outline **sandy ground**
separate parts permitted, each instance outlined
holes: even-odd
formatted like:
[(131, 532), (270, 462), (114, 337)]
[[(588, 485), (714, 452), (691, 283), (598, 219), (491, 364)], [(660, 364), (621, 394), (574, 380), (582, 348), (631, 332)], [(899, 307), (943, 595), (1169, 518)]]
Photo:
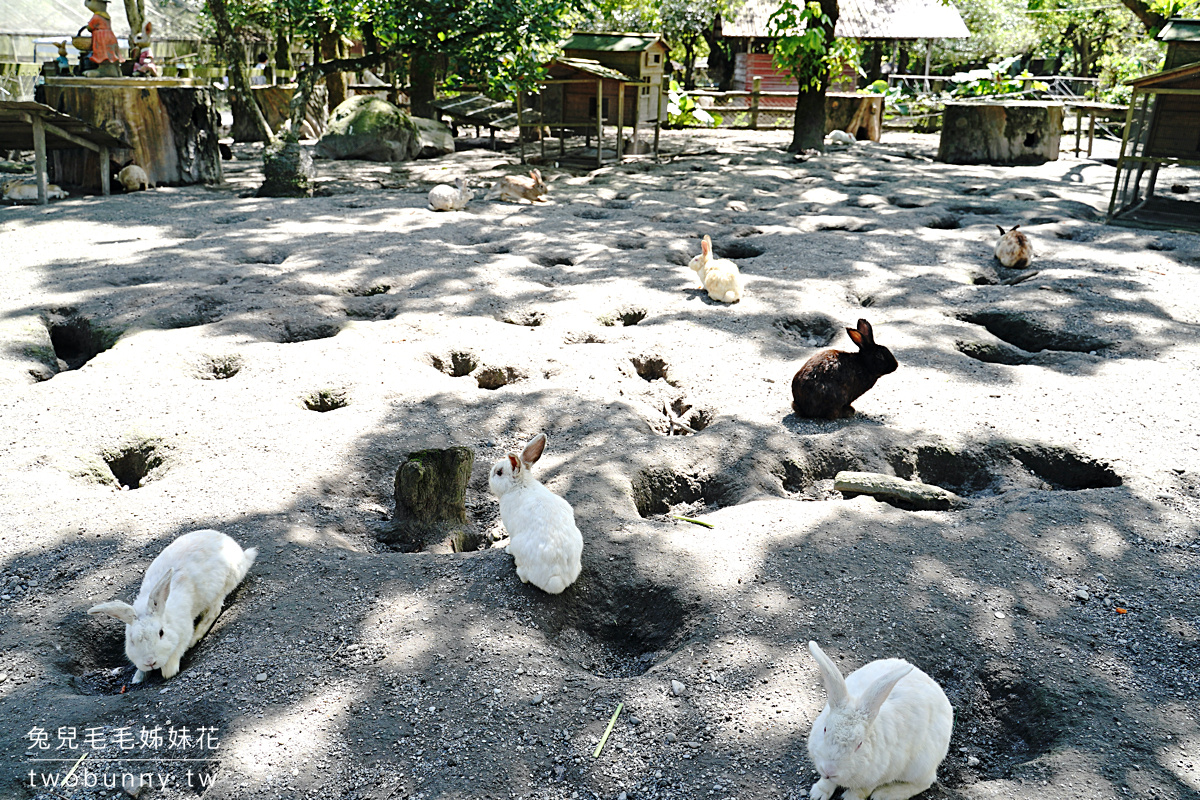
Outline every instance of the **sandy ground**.
[[(255, 161), (229, 161), (226, 188), (183, 187), (0, 211), (0, 797), (111, 798), (123, 773), (152, 776), (151, 798), (800, 798), (815, 779), (804, 742), (825, 695), (804, 644), (815, 638), (848, 671), (876, 657), (906, 657), (942, 683), (955, 708), (957, 727), (932, 798), (1194, 798), (1200, 796), (1200, 393), (1200, 238), (1101, 225), (1114, 170), (1090, 159), (1011, 169), (939, 165), (933, 137), (903, 136), (798, 163), (782, 150), (787, 133), (677, 132), (664, 137), (669, 160), (578, 173), (546, 166), (553, 202), (532, 207), (477, 201), (461, 214), (427, 211), (429, 186), (465, 174), (480, 190), (517, 167), (510, 155), (475, 150), (412, 165), (320, 162), (323, 195), (309, 200), (254, 199)], [(146, 565), (176, 535), (212, 526), (261, 551), (257, 565), (176, 677), (132, 686), (119, 623), (83, 613), (93, 602), (134, 596)], [(516, 580), (486, 476), (489, 464), (540, 430), (551, 444), (536, 473), (574, 506), (585, 541), (583, 575), (563, 596), (550, 597)], [(452, 444), (476, 452), (467, 509), (486, 549), (452, 554), (442, 542), (412, 554), (385, 547), (395, 470), (409, 451)], [(819, 347), (851, 347), (842, 328), (865, 316), (901, 366), (857, 402), (852, 420), (799, 420), (790, 413), (790, 377)], [(960, 511), (913, 511), (832, 491), (836, 471), (861, 468), (943, 485), (967, 499)], [(709, 302), (685, 265), (706, 232), (742, 266), (747, 297), (734, 307)], [(1018, 224), (1035, 239), (1037, 274), (1014, 283), (990, 258), (997, 226)], [(664, 405), (699, 433), (669, 436)], [(599, 758), (592, 754), (619, 702), (624, 708)], [(71, 784), (44, 786), (86, 751)], [(206, 737), (182, 747), (181, 727)]]

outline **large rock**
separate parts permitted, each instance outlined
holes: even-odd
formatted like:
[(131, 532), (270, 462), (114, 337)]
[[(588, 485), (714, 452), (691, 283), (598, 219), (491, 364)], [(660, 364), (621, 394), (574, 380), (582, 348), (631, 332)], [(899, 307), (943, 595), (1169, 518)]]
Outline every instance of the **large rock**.
[(1064, 106), (1060, 103), (1021, 101), (948, 103), (945, 108), (938, 160), (953, 164), (1034, 165), (1058, 159), (1060, 138), (1063, 127)]
[(316, 156), (333, 159), (361, 159), (379, 161), (404, 161), (414, 159), (421, 148), (420, 130), (407, 113), (383, 99), (372, 96), (354, 96), (335, 108), (324, 133), (316, 147)]
[(411, 117), (412, 122), (416, 125), (419, 132), (419, 146), (417, 157), (421, 159), (432, 158), (453, 153), (455, 150), (454, 137), (448, 125), (435, 120), (418, 117)]

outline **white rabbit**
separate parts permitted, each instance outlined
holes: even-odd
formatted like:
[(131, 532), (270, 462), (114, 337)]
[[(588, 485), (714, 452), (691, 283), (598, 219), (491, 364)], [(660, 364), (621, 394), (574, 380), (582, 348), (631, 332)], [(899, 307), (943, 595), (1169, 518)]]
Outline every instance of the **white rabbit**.
[(129, 164), (121, 169), (117, 177), (119, 182), (124, 188), (126, 192), (131, 192), (150, 188), (151, 186), (147, 173), (139, 166), (135, 164)]
[(541, 456), (547, 441), (545, 434), (541, 432), (529, 442), (519, 456), (511, 452), (493, 465), (489, 478), (490, 491), (498, 497), (502, 522), (510, 537), (508, 551), (513, 555), (518, 577), (551, 594), (559, 594), (576, 580), (581, 570), (582, 536), (575, 523), (573, 511), (569, 503), (549, 490), (532, 476), (531, 467)]
[(442, 184), (433, 187), (430, 191), (428, 197), (430, 208), (435, 211), (456, 211), (464, 209), (472, 197), (472, 192), (466, 188), (465, 180), (461, 177), (456, 180), (454, 187)]
[(697, 272), (701, 285), (713, 300), (726, 303), (737, 303), (742, 297), (743, 292), (740, 273), (736, 264), (729, 259), (717, 259), (713, 257), (711, 238), (706, 234), (701, 241), (701, 254), (691, 260), (689, 267)]
[(165, 679), (179, 672), (180, 660), (185, 652), (207, 633), (220, 611), (225, 597), (240, 583), (255, 560), (257, 548), (242, 549), (231, 537), (214, 530), (200, 530), (183, 535), (167, 546), (151, 564), (144, 577), (139, 594), (132, 605), (118, 601), (105, 602), (90, 608), (88, 614), (108, 614), (126, 623), (126, 655), (137, 667), (132, 683), (141, 683), (149, 670), (160, 668)]
[(830, 800), (838, 786), (844, 787), (843, 800), (905, 800), (926, 790), (936, 781), (938, 767), (947, 754), (953, 723), (953, 708), (940, 686), (924, 672), (902, 659), (875, 660), (843, 678), (837, 667), (812, 640), (807, 646), (819, 666), (829, 701), (814, 722), (808, 741), (809, 754), (822, 778), (810, 789), (810, 800)]
[(833, 130), (824, 137), (827, 144), (836, 145), (847, 146), (856, 144), (857, 140), (855, 136), (843, 130)]
[(1017, 225), (1007, 232), (1001, 226), (997, 226), (1002, 236), (995, 247), (994, 256), (1006, 268), (1025, 268), (1031, 263), (1034, 254), (1031, 240), (1023, 233), (1017, 230), (1021, 225)]

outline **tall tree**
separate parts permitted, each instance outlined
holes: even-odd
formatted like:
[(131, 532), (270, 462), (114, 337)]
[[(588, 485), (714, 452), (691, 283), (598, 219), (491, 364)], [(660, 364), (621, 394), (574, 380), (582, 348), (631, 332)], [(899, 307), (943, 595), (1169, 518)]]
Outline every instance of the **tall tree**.
[(253, 95), (245, 51), (241, 40), (235, 34), (231, 20), (224, 0), (207, 0), (207, 7), (217, 33), (218, 43), (225, 57), (230, 83), (230, 101), (235, 115), (245, 115), (251, 122), (263, 141), (270, 142), (275, 138)]
[(775, 37), (775, 64), (788, 69), (799, 85), (790, 152), (795, 153), (810, 149), (822, 149), (825, 135), (825, 95), (829, 84), (831, 67), (838, 57), (834, 32), (839, 13), (838, 0), (812, 0), (808, 3), (785, 0), (768, 22), (770, 33)]

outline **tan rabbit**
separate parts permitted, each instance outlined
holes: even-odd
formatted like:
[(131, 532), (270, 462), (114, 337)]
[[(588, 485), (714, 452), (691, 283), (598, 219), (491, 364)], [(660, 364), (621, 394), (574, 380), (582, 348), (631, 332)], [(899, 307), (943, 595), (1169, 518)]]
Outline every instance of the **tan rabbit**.
[(545, 201), (548, 189), (538, 169), (533, 169), (528, 177), (521, 175), (504, 177), (494, 185), (485, 199), (491, 200), (499, 198), (504, 201), (517, 202), (527, 202), (531, 203)]
[(141, 167), (135, 164), (129, 164), (120, 170), (117, 177), (127, 193), (144, 189), (148, 189), (152, 187), (147, 174)]
[(1017, 225), (1006, 233), (1001, 226), (997, 226), (1002, 235), (995, 248), (994, 255), (1001, 265), (1007, 268), (1025, 268), (1031, 263), (1033, 256), (1033, 249), (1031, 241), (1025, 234), (1016, 230), (1021, 226)]

